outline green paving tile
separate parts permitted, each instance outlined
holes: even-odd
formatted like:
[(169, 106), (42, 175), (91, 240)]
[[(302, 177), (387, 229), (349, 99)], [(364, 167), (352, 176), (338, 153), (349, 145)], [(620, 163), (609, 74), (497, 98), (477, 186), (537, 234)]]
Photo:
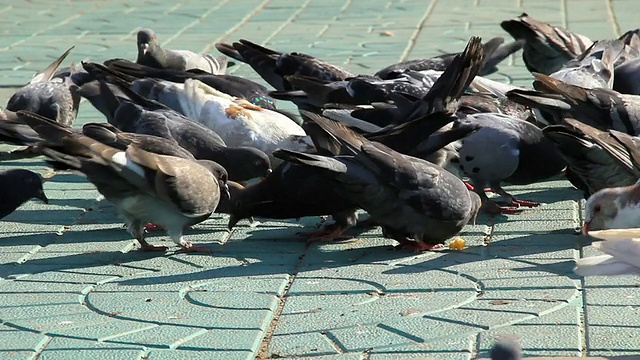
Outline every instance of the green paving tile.
[[(380, 238), (379, 230), (358, 234), (354, 242), (307, 244), (295, 233), (315, 229), (319, 218), (259, 223), (250, 228), (244, 221), (230, 235), (226, 230), (227, 217), (217, 215), (187, 231), (185, 237), (214, 251), (206, 255), (145, 254), (135, 250), (112, 205), (98, 199), (96, 189), (83, 176), (61, 171), (45, 184), (50, 207), (31, 200), (0, 224), (0, 276), (11, 280), (0, 282), (0, 317), (25, 328), (48, 332), (53, 338), (3, 327), (0, 334), (7, 345), (0, 357), (31, 357), (44, 346), (39, 358), (87, 358), (254, 359), (273, 313), (286, 290), (285, 303), (266, 354), (303, 359), (381, 359), (408, 358), (469, 359), (477, 348), (483, 357), (497, 334), (519, 336), (527, 355), (575, 355), (584, 345), (589, 355), (625, 355), (639, 348), (632, 335), (636, 329), (636, 279), (595, 277), (580, 281), (571, 272), (579, 247), (590, 240), (573, 234), (580, 218), (577, 201), (582, 196), (563, 179), (507, 189), (517, 197), (545, 202), (542, 207), (491, 221), (482, 216), (477, 226), (468, 226), (462, 234), (469, 246), (465, 251), (416, 254), (392, 250), (395, 241)], [(161, 42), (174, 49), (206, 50), (217, 55), (212, 43), (246, 38), (285, 51), (303, 51), (360, 73), (372, 73), (405, 55), (411, 58), (461, 51), (470, 35), (506, 37), (498, 22), (526, 12), (596, 38), (611, 38), (619, 31), (636, 27), (635, 1), (524, 1), (506, 3), (498, 0), (408, 1), (381, 2), (260, 0), (175, 3), (118, 1), (75, 3), (12, 2), (10, 7), (0, 7), (7, 28), (0, 31), (0, 86), (20, 86), (71, 44), (77, 45), (68, 61), (103, 60), (114, 57), (135, 58), (135, 30), (142, 25), (155, 29)], [(530, 87), (531, 78), (518, 53), (490, 78)], [(586, 299), (587, 345), (580, 343), (580, 283)], [(0, 167), (26, 167), (45, 173), (49, 171), (41, 159), (5, 162)], [(83, 102), (77, 125), (105, 119), (87, 103)], [(264, 83), (246, 64), (231, 71)], [(149, 234), (151, 242), (172, 245), (162, 231)], [(8, 99), (15, 89), (1, 88), (0, 99)], [(590, 246), (581, 251), (586, 255), (600, 254)], [(282, 108), (293, 109), (292, 103), (278, 102)], [(407, 39), (416, 34), (415, 47)], [(38, 15), (38, 22), (24, 20)], [(380, 36), (386, 30), (394, 36)]]

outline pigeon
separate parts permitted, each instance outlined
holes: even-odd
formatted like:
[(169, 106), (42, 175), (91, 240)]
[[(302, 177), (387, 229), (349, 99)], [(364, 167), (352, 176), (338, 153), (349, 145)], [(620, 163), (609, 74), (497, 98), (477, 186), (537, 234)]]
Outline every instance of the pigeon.
[[(444, 54), (433, 58), (408, 60), (385, 67), (374, 74), (374, 76), (384, 79), (390, 79), (407, 70), (412, 71), (420, 72), (428, 70), (444, 71), (458, 54)], [(479, 71), (479, 75), (484, 76), (497, 71), (496, 65), (509, 56), (522, 48), (524, 41), (520, 40), (503, 45), (505, 39), (501, 37), (495, 37), (483, 44), (483, 52), (485, 56), (482, 67)]]
[(0, 206), (0, 219), (4, 218), (13, 212), (24, 203), (32, 198), (39, 199), (46, 204), (48, 204), (48, 199), (44, 192), (43, 187), (42, 179), (40, 175), (31, 171), (23, 169), (12, 169), (0, 172), (0, 187), (2, 190)]
[[(0, 110), (0, 142), (7, 144), (22, 146), (28, 146), (31, 148), (36, 145), (36, 143), (42, 140), (36, 132), (27, 125), (20, 121), (16, 113), (8, 110)], [(30, 150), (34, 156), (38, 152)]]
[(498, 340), (490, 352), (490, 356), (491, 360), (520, 360), (522, 357), (522, 349), (520, 345), (515, 341), (507, 338), (503, 338)]
[(310, 151), (314, 150), (313, 143), (302, 127), (294, 122), (289, 118), (277, 112), (261, 108), (250, 103), (245, 100), (232, 97), (208, 86), (197, 80), (188, 79), (182, 84), (175, 84), (174, 91), (181, 108), (181, 113), (190, 119), (212, 130), (221, 136), (225, 143), (231, 147), (253, 147), (270, 154), (278, 148), (300, 151)]
[(594, 230), (620, 229), (633, 228), (638, 227), (640, 223), (640, 212), (638, 208), (640, 204), (640, 182), (636, 182), (635, 184), (623, 187), (607, 188), (601, 190), (593, 194), (587, 201), (585, 205), (585, 215), (582, 230), (584, 234)]
[(320, 240), (331, 240), (340, 238), (345, 230), (356, 225), (357, 221), (356, 212), (358, 206), (348, 201), (341, 193), (337, 191), (332, 183), (327, 181), (321, 170), (285, 161), (275, 168), (273, 172), (259, 182), (243, 187), (231, 187), (231, 199), (227, 208), (219, 211), (230, 215), (228, 227), (233, 228), (240, 220), (255, 217), (260, 217), (272, 219), (286, 219), (316, 216), (332, 215), (334, 223), (319, 230), (301, 235), (307, 236), (309, 241)]
[(277, 90), (282, 91), (294, 90), (286, 80), (284, 76), (293, 75), (299, 75), (311, 77), (321, 80), (330, 81), (338, 81), (353, 77), (352, 73), (335, 65), (329, 63), (306, 54), (294, 52), (290, 53), (282, 53), (256, 44), (247, 40), (242, 39), (230, 45), (229, 44), (219, 43), (215, 45), (218, 50), (224, 54), (235, 59), (249, 64), (263, 79)]
[(158, 42), (155, 33), (149, 29), (141, 29), (137, 34), (137, 41), (138, 53), (136, 62), (139, 64), (162, 69), (179, 70), (183, 71), (195, 69), (201, 70), (213, 74), (225, 74), (228, 64), (228, 59), (224, 56), (214, 56), (207, 54), (203, 55), (187, 50), (175, 50), (163, 49)]
[(274, 155), (292, 163), (315, 168), (324, 172), (326, 181), (331, 182), (344, 197), (366, 211), (374, 222), (382, 226), (384, 236), (391, 238), (399, 242), (403, 247), (420, 251), (439, 247), (448, 239), (459, 233), (469, 221), (474, 220), (481, 205), (479, 196), (468, 190), (460, 179), (438, 166), (424, 160), (401, 154), (377, 142), (371, 142), (340, 124), (336, 122), (313, 113), (303, 112), (305, 116), (322, 128), (330, 138), (351, 155), (326, 156), (314, 154), (307, 154), (283, 149), (276, 151)]
[(45, 140), (41, 145), (43, 154), (55, 162), (61, 164), (58, 168), (69, 168), (84, 173), (103, 196), (114, 204), (125, 220), (129, 231), (145, 250), (165, 251), (168, 247), (149, 244), (144, 238), (144, 226), (148, 223), (156, 224), (164, 227), (171, 240), (181, 247), (181, 251), (206, 251), (183, 238), (183, 228), (205, 221), (216, 208), (221, 196), (229, 196), (226, 176), (218, 171), (219, 165), (206, 160), (194, 161), (172, 156), (153, 154), (130, 144), (125, 151), (108, 146), (86, 136), (72, 132), (65, 126), (33, 113), (20, 111), (17, 116), (39, 133)]
[(614, 81), (614, 65), (624, 51), (625, 45), (622, 41), (618, 40), (612, 41), (596, 41), (582, 54), (575, 59), (569, 61), (560, 69), (552, 73), (550, 76), (567, 84), (578, 86), (585, 88), (612, 88)]
[[(463, 173), (470, 178), (474, 189), (482, 200), (483, 209), (490, 213), (516, 213), (520, 212), (519, 206), (539, 206), (539, 203), (523, 200), (519, 200), (506, 192), (501, 186), (502, 181), (513, 184), (528, 184), (543, 180), (559, 174), (565, 168), (566, 164), (551, 141), (544, 136), (541, 129), (531, 123), (502, 114), (488, 113), (477, 113), (454, 121), (450, 132), (463, 131), (469, 134), (460, 140), (457, 159), (458, 166)], [(507, 207), (501, 206), (488, 198), (483, 189), (488, 187), (506, 199)]]
[(329, 110), (323, 111), (323, 115), (366, 131), (372, 131), (361, 126), (361, 120), (383, 127), (390, 125), (396, 125), (416, 119), (438, 111), (456, 112), (458, 101), (473, 80), (482, 63), (483, 56), (481, 38), (473, 36), (468, 42), (463, 52), (455, 56), (448, 67), (438, 78), (423, 97), (417, 101), (411, 101), (405, 97), (394, 94), (388, 94), (393, 97), (394, 105), (389, 107), (387, 103), (382, 106), (376, 105), (372, 107), (356, 108), (348, 114)]
[[(196, 79), (220, 91), (235, 97), (243, 98), (255, 105), (272, 110), (276, 110), (275, 100), (269, 96), (269, 90), (264, 86), (251, 80), (232, 75), (216, 75), (205, 73), (196, 73), (192, 71), (185, 71), (165, 69), (159, 69), (142, 65), (123, 59), (114, 59), (105, 62), (105, 66), (109, 69), (118, 73), (119, 76), (126, 75), (131, 76), (128, 80), (132, 82), (135, 91), (144, 96), (152, 99), (156, 99), (152, 94), (156, 89), (152, 86), (160, 80), (164, 80), (183, 84), (186, 79)], [(134, 81), (139, 78), (141, 81)]]
[(592, 256), (583, 258), (577, 260), (574, 272), (580, 276), (610, 276), (631, 274), (636, 275), (640, 273), (640, 229), (636, 228), (622, 229), (614, 229), (588, 232), (589, 236), (600, 239), (605, 240), (592, 243), (593, 246), (607, 255)]
[(78, 87), (74, 84), (70, 84), (59, 79), (51, 79), (59, 66), (69, 54), (73, 48), (72, 46), (58, 58), (43, 70), (37, 73), (29, 83), (14, 93), (10, 98), (6, 106), (6, 110), (12, 111), (27, 110), (70, 126), (75, 121), (80, 100), (80, 96), (77, 92)]
[(545, 122), (552, 124), (558, 124), (566, 117), (571, 117), (598, 129), (605, 131), (612, 129), (625, 132), (631, 135), (636, 135), (640, 133), (640, 96), (621, 94), (611, 89), (601, 88), (588, 89), (568, 84), (558, 80), (542, 74), (534, 74), (536, 78), (534, 85), (539, 91), (533, 91), (513, 90), (507, 93), (508, 98), (520, 104), (544, 110)]
[[(188, 119), (181, 114), (154, 101), (142, 97), (124, 86), (119, 89), (126, 93), (127, 98), (118, 98), (112, 91), (112, 87), (101, 81), (98, 93), (86, 97), (98, 108), (105, 113), (109, 122), (123, 132), (151, 135), (174, 141), (193, 155), (196, 159), (211, 160), (221, 165), (228, 171), (230, 179), (236, 181), (244, 181), (259, 177), (263, 177), (271, 171), (271, 164), (268, 156), (261, 150), (251, 147), (227, 147), (223, 140), (213, 131), (199, 124)], [(80, 89), (84, 96), (85, 85)], [(106, 106), (101, 110), (99, 106)]]
[(567, 177), (576, 188), (582, 190), (586, 199), (597, 191), (606, 188), (633, 185), (640, 177), (640, 145), (639, 140), (626, 134), (612, 130), (608, 132), (601, 131), (574, 119), (567, 118), (561, 125), (546, 126), (543, 130), (544, 135), (555, 143), (561, 155), (567, 163)]
[(504, 21), (499, 25), (516, 40), (524, 39), (523, 53), (522, 57), (526, 66), (529, 71), (549, 75), (557, 71), (569, 61), (581, 55), (594, 42), (585, 36), (575, 33), (563, 28), (539, 21), (531, 17), (526, 12), (514, 19)]
[[(173, 156), (194, 161), (197, 160), (192, 154), (182, 147), (174, 139), (167, 139), (153, 135), (130, 133), (122, 132), (113, 125), (106, 123), (87, 123), (82, 128), (82, 134), (104, 144), (115, 148), (124, 151), (132, 144), (141, 149), (155, 154)], [(228, 175), (222, 166), (220, 171)]]

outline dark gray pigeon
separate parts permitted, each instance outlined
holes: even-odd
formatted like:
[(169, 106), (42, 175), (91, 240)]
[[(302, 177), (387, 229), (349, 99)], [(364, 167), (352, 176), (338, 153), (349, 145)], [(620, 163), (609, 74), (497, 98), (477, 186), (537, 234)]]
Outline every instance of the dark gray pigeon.
[(520, 345), (515, 341), (510, 339), (499, 339), (491, 350), (490, 354), (491, 360), (520, 360), (522, 357), (522, 349)]
[(155, 33), (149, 29), (143, 29), (138, 32), (137, 37), (138, 56), (136, 62), (142, 65), (164, 69), (179, 70), (183, 71), (197, 69), (213, 74), (225, 74), (228, 63), (228, 58), (224, 56), (214, 56), (207, 54), (202, 55), (188, 50), (175, 50), (163, 49), (158, 42)]
[[(463, 131), (468, 134), (460, 142), (457, 151), (459, 157), (451, 162), (457, 164), (462, 172), (471, 179), (474, 189), (482, 199), (483, 209), (491, 213), (518, 213), (518, 206), (539, 206), (539, 203), (517, 199), (505, 191), (501, 186), (502, 182), (521, 185), (534, 183), (559, 174), (565, 168), (566, 164), (551, 141), (544, 136), (541, 129), (531, 123), (502, 114), (488, 113), (479, 113), (462, 118), (454, 122), (451, 130), (443, 132), (437, 136), (444, 136), (449, 132)], [(506, 199), (507, 206), (503, 207), (488, 198), (483, 190), (488, 187)]]
[(516, 40), (524, 39), (525, 43), (523, 47), (523, 60), (528, 70), (532, 72), (542, 73), (548, 75), (560, 69), (569, 61), (577, 57), (585, 51), (593, 42), (587, 37), (570, 31), (564, 28), (539, 21), (531, 17), (528, 14), (524, 13), (514, 19), (508, 20), (501, 22), (501, 27), (512, 36)]
[(539, 91), (519, 90), (512, 90), (507, 93), (508, 98), (518, 103), (535, 108), (540, 111), (543, 118), (541, 119), (536, 115), (537, 120), (551, 124), (559, 124), (565, 117), (571, 117), (598, 129), (605, 131), (612, 129), (635, 135), (640, 134), (640, 96), (621, 94), (611, 89), (599, 88), (589, 89), (567, 84), (561, 81), (542, 74), (534, 74), (536, 78), (533, 86)]
[(285, 76), (294, 75), (299, 75), (306, 76), (328, 81), (338, 81), (353, 77), (355, 75), (347, 70), (322, 60), (306, 54), (294, 52), (290, 53), (282, 53), (259, 45), (247, 40), (242, 39), (232, 45), (220, 43), (216, 44), (216, 48), (221, 52), (226, 55), (249, 64), (263, 79), (277, 90), (282, 91), (294, 90), (285, 78)]
[(446, 240), (458, 234), (467, 223), (474, 219), (481, 205), (479, 197), (468, 190), (460, 179), (438, 166), (426, 161), (401, 154), (379, 143), (369, 141), (340, 124), (316, 114), (304, 112), (305, 116), (316, 123), (350, 155), (326, 156), (300, 153), (288, 150), (279, 150), (274, 155), (290, 162), (323, 170), (328, 181), (348, 200), (368, 212), (374, 222), (381, 225), (385, 236), (398, 241), (404, 247), (420, 251), (439, 247)]
[(0, 219), (4, 218), (16, 210), (20, 206), (27, 201), (33, 198), (39, 199), (48, 205), (48, 199), (45, 194), (43, 188), (42, 179), (40, 175), (31, 171), (23, 169), (13, 169), (0, 172), (0, 189), (2, 189), (0, 195)]
[(225, 176), (215, 170), (219, 166), (209, 161), (194, 161), (171, 156), (153, 154), (140, 149), (134, 145), (128, 146), (125, 152), (103, 144), (86, 136), (75, 133), (65, 126), (29, 112), (20, 111), (18, 114), (22, 120), (39, 133), (46, 140), (40, 146), (44, 155), (59, 164), (61, 168), (68, 168), (82, 172), (96, 187), (103, 196), (114, 204), (125, 220), (129, 231), (139, 242), (144, 250), (167, 250), (166, 246), (150, 245), (144, 238), (144, 228), (147, 223), (153, 223), (164, 227), (171, 239), (185, 251), (208, 251), (195, 246), (183, 238), (183, 228), (205, 221), (217, 207), (221, 196), (229, 196)]
[(548, 126), (543, 129), (545, 136), (555, 143), (561, 155), (567, 161), (567, 178), (577, 188), (583, 191), (585, 199), (601, 189), (633, 185), (640, 177), (640, 139), (612, 130), (604, 132), (576, 120), (567, 118), (561, 125), (554, 125)]
[(57, 69), (73, 48), (73, 46), (46, 68), (35, 75), (31, 81), (12, 95), (7, 104), (6, 109), (12, 111), (26, 110), (70, 126), (72, 125), (76, 118), (80, 100), (80, 96), (77, 92), (77, 86), (61, 79), (52, 79)]

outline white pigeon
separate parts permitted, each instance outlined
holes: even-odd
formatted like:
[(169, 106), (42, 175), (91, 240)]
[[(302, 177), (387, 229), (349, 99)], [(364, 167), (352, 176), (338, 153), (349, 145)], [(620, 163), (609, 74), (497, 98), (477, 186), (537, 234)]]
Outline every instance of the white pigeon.
[(219, 91), (195, 79), (187, 79), (184, 83), (182, 91), (177, 92), (179, 102), (185, 116), (209, 128), (218, 134), (229, 147), (249, 146), (262, 150), (269, 155), (278, 148), (306, 152), (314, 150), (313, 142), (302, 127), (283, 114), (256, 106), (243, 99), (234, 97)]
[(585, 205), (585, 216), (582, 231), (585, 234), (593, 230), (624, 229), (640, 227), (640, 180), (633, 185), (621, 187), (606, 188), (599, 191), (590, 196)]
[(607, 254), (583, 258), (576, 261), (575, 273), (581, 276), (610, 275), (640, 274), (640, 228), (634, 228), (632, 229), (615, 229), (599, 231), (592, 231), (588, 233), (590, 236), (604, 240), (606, 240), (593, 243), (593, 246)]

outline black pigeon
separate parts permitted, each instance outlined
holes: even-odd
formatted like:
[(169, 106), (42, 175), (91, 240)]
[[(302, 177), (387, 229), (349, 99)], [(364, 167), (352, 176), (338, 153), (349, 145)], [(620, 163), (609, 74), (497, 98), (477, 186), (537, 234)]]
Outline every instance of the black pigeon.
[(368, 212), (374, 222), (382, 226), (384, 235), (398, 241), (405, 247), (417, 250), (426, 250), (438, 247), (447, 239), (457, 234), (470, 220), (474, 219), (480, 206), (480, 199), (476, 194), (469, 192), (462, 181), (442, 168), (429, 162), (401, 154), (379, 143), (369, 141), (340, 124), (312, 113), (305, 112), (305, 116), (316, 123), (341, 147), (351, 155), (326, 156), (300, 153), (288, 150), (279, 150), (274, 155), (290, 162), (324, 171), (326, 179), (347, 199)]
[(138, 32), (137, 37), (138, 56), (136, 62), (143, 65), (164, 69), (178, 70), (182, 71), (196, 69), (215, 74), (224, 74), (228, 64), (228, 59), (224, 56), (214, 56), (207, 54), (203, 55), (187, 50), (175, 50), (163, 49), (158, 42), (155, 33), (149, 29), (143, 29)]
[(241, 40), (230, 45), (221, 43), (216, 44), (216, 48), (224, 54), (249, 64), (263, 79), (277, 90), (282, 91), (293, 90), (290, 84), (286, 81), (285, 76), (294, 75), (299, 75), (306, 76), (328, 81), (338, 81), (353, 77), (355, 75), (346, 70), (322, 60), (306, 54), (294, 52), (290, 53), (283, 53), (267, 48), (246, 40)]
[(42, 179), (40, 175), (31, 171), (23, 169), (12, 169), (0, 172), (0, 188), (2, 189), (0, 205), (0, 219), (4, 218), (16, 210), (20, 206), (27, 201), (33, 198), (39, 199), (48, 205), (48, 199), (45, 194), (43, 188)]
[(72, 169), (84, 173), (103, 196), (114, 204), (125, 220), (129, 231), (145, 250), (166, 250), (166, 246), (155, 246), (147, 243), (144, 237), (144, 228), (147, 223), (153, 223), (164, 227), (171, 239), (185, 251), (204, 250), (194, 246), (182, 237), (184, 228), (205, 221), (218, 205), (221, 196), (229, 196), (225, 175), (216, 171), (218, 165), (206, 160), (194, 161), (171, 156), (153, 154), (131, 145), (124, 151), (113, 148), (88, 137), (75, 133), (65, 126), (32, 113), (22, 111), (17, 113), (22, 120), (38, 132), (46, 141), (39, 145), (43, 153), (56, 164), (58, 169)]

